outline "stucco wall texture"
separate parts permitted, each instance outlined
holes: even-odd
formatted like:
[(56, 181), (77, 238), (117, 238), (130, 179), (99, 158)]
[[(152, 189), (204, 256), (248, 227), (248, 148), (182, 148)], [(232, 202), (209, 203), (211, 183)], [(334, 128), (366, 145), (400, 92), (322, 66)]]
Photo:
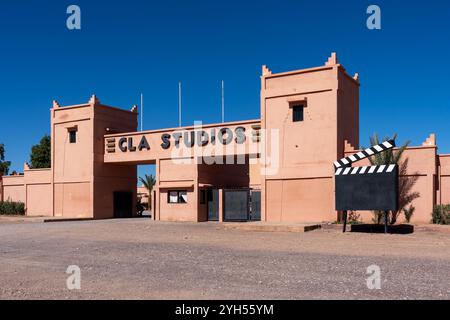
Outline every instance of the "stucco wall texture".
[[(359, 144), (359, 75), (349, 75), (333, 53), (323, 66), (281, 73), (273, 73), (263, 65), (261, 78), (260, 119), (201, 126), (206, 131), (227, 128), (234, 132), (240, 128), (249, 135), (240, 147), (236, 139), (230, 140), (229, 147), (215, 150), (215, 156), (244, 156), (245, 162), (241, 164), (212, 165), (192, 162), (181, 164), (174, 161), (174, 144), (162, 149), (161, 136), (176, 131), (197, 129), (189, 127), (137, 132), (137, 106), (128, 111), (101, 104), (95, 95), (85, 104), (61, 107), (55, 100), (51, 109), (52, 169), (32, 170), (25, 164), (24, 175), (0, 177), (0, 199), (25, 202), (28, 216), (85, 217), (100, 219), (114, 217), (114, 192), (129, 192), (137, 201), (137, 164), (155, 164), (157, 181), (152, 196), (154, 219), (168, 221), (207, 221), (207, 205), (201, 201), (201, 192), (210, 188), (219, 189), (219, 221), (223, 220), (222, 204), (223, 190), (229, 188), (248, 188), (261, 191), (261, 220), (268, 222), (311, 222), (334, 221), (338, 218), (334, 206), (334, 161), (357, 151)], [(414, 188), (421, 196), (412, 203), (417, 208), (412, 222), (430, 222), (433, 205), (441, 203), (450, 203), (450, 155), (438, 155), (435, 135), (431, 134), (421, 146), (407, 148), (404, 157), (409, 159), (408, 176), (418, 176)], [(149, 147), (132, 152), (112, 148), (122, 139), (125, 146), (130, 139), (136, 145), (144, 136)], [(188, 203), (169, 203), (168, 199), (170, 190), (186, 190)], [(293, 106), (303, 105), (303, 121), (293, 122)], [(263, 139), (258, 136), (260, 131), (277, 134)], [(362, 219), (370, 222), (371, 212), (361, 212)], [(261, 154), (270, 156), (271, 162), (260, 162)], [(175, 155), (179, 158), (196, 159), (197, 155)], [(71, 131), (76, 131), (76, 143), (69, 141)], [(367, 159), (357, 165), (368, 165)], [(207, 149), (211, 144), (200, 148)]]

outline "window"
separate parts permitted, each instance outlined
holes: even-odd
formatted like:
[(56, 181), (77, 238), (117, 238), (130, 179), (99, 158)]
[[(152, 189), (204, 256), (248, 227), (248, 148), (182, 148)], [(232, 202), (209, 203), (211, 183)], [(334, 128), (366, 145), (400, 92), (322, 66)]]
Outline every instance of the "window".
[(69, 142), (72, 144), (77, 142), (77, 131), (75, 130), (70, 130), (69, 133)]
[(187, 191), (183, 190), (178, 190), (176, 191), (169, 191), (168, 196), (168, 203), (187, 203)]
[(292, 107), (293, 113), (293, 122), (299, 122), (304, 120), (304, 106), (302, 105), (295, 105)]

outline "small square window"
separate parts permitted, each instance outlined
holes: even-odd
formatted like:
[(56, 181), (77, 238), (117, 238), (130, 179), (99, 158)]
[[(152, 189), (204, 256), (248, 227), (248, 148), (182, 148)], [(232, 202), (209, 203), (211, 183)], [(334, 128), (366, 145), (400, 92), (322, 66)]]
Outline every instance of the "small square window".
[(181, 191), (169, 191), (168, 196), (168, 203), (187, 203), (187, 191), (183, 191), (185, 190)]
[(299, 122), (304, 120), (304, 106), (302, 105), (296, 105), (292, 107), (293, 113), (293, 122)]
[(77, 131), (75, 130), (70, 130), (69, 133), (69, 141), (72, 145), (73, 144), (77, 142)]

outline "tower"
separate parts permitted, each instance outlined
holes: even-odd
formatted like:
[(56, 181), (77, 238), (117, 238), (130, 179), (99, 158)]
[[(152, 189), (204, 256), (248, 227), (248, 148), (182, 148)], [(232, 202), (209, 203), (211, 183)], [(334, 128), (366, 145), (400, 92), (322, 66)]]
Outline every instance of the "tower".
[(263, 147), (265, 152), (271, 159), (271, 163), (265, 166), (262, 182), (262, 216), (264, 221), (318, 221), (335, 219), (334, 202), (333, 161), (343, 156), (345, 139), (357, 147), (359, 143), (359, 86), (358, 75), (351, 77), (338, 62), (336, 53), (332, 53), (324, 66), (282, 73), (274, 74), (264, 65), (261, 80), (261, 124), (269, 138), (278, 135), (279, 139), (265, 139)]

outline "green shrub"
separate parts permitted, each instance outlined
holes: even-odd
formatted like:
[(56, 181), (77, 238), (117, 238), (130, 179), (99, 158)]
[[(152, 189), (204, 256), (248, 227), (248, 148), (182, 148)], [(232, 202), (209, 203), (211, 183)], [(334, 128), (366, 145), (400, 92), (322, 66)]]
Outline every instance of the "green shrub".
[(409, 208), (406, 209), (405, 207), (403, 210), (403, 214), (404, 212), (405, 219), (407, 223), (410, 223), (410, 221), (414, 213), (416, 208), (414, 206), (410, 205)]
[(450, 205), (448, 204), (446, 205), (436, 205), (433, 210), (432, 215), (432, 223), (435, 224), (440, 224), (445, 225), (450, 224)]
[(0, 202), (0, 215), (25, 215), (25, 204), (22, 202), (17, 202), (9, 201), (9, 200), (4, 202)]

